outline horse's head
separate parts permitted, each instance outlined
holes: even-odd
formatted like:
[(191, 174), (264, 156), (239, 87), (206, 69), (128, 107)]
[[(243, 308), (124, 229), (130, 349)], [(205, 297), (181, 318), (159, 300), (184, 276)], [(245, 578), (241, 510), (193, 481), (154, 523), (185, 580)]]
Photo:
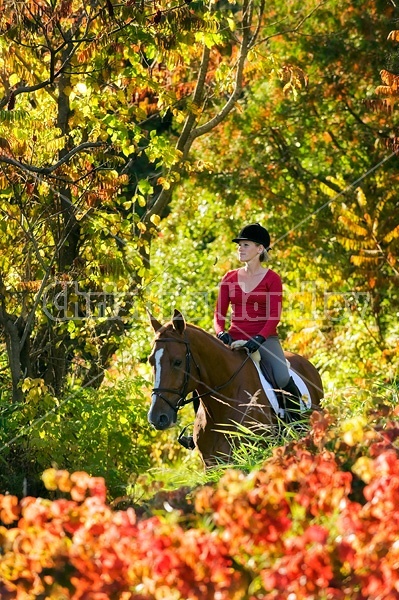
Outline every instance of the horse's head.
[(192, 361), (189, 343), (185, 336), (186, 325), (183, 315), (175, 309), (172, 321), (163, 326), (150, 315), (151, 323), (156, 334), (154, 345), (149, 361), (154, 371), (154, 385), (151, 405), (148, 415), (148, 420), (156, 429), (161, 430), (169, 428), (176, 422), (178, 410), (185, 404), (186, 395), (195, 389), (195, 385), (190, 376)]

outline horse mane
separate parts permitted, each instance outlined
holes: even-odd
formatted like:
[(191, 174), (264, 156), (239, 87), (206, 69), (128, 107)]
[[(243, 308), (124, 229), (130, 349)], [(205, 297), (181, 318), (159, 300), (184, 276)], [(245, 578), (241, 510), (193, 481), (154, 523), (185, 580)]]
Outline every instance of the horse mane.
[[(216, 345), (216, 347), (225, 352), (231, 352), (231, 349), (218, 340), (213, 334), (198, 326), (188, 322), (186, 322), (185, 327), (190, 331), (198, 332), (200, 335), (204, 335), (211, 342)], [(176, 331), (173, 325), (173, 321), (171, 320), (163, 325), (156, 333), (156, 338), (167, 332), (171, 333), (175, 332), (178, 336), (180, 334)]]
[(205, 335), (208, 338), (219, 345), (220, 344), (220, 340), (219, 340), (212, 334), (202, 328), (191, 323), (186, 323), (186, 327), (191, 330), (191, 329)]
[[(238, 362), (242, 362), (243, 358), (242, 352), (238, 351), (234, 351), (228, 346), (222, 343), (216, 336), (202, 328), (189, 322), (185, 322), (185, 328), (190, 336), (190, 332), (204, 337), (208, 343), (213, 344), (215, 349), (230, 362), (234, 361)], [(160, 338), (164, 334), (168, 334), (177, 339), (181, 338), (181, 334), (178, 330), (177, 332), (172, 319), (159, 328), (156, 332), (155, 337), (155, 341)]]

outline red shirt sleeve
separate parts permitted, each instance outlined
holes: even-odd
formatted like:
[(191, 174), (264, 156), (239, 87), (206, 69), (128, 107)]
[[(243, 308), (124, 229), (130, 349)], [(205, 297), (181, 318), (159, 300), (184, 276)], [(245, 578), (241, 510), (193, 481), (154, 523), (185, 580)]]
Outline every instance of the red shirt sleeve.
[(230, 302), (229, 283), (232, 271), (228, 271), (222, 279), (219, 288), (218, 296), (216, 305), (214, 313), (214, 328), (217, 335), (225, 330), (226, 318)]
[(272, 335), (276, 335), (276, 328), (280, 321), (282, 305), (282, 282), (280, 276), (274, 272), (270, 272), (271, 277), (268, 286), (268, 296), (269, 300), (268, 309), (268, 320), (259, 332), (259, 334), (266, 338)]

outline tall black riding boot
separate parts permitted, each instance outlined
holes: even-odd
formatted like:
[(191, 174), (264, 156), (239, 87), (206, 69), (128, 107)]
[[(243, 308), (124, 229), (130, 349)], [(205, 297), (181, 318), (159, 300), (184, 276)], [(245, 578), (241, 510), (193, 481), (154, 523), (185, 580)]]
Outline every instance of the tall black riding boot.
[(299, 390), (292, 377), (291, 376), (286, 386), (282, 388), (283, 394), (285, 415), (284, 419), (287, 423), (297, 421), (301, 419), (301, 405), (300, 403), (302, 396)]

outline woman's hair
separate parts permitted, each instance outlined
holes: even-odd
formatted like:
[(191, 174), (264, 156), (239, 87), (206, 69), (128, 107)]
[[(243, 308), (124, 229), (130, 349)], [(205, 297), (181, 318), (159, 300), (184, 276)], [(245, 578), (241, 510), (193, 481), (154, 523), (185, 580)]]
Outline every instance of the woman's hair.
[[(260, 255), (259, 258), (260, 262), (267, 262), (269, 259), (269, 255), (267, 250), (265, 248)], [(259, 245), (261, 244), (256, 244)]]

